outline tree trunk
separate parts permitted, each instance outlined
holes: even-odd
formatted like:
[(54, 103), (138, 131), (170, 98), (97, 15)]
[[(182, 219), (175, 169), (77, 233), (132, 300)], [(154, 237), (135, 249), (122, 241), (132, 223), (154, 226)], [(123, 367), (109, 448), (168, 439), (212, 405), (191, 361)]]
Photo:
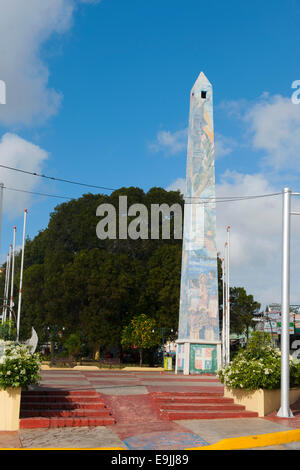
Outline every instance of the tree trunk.
[(142, 367), (142, 357), (143, 359), (142, 354), (143, 352), (141, 348), (139, 351), (140, 359), (140, 367)]
[(94, 360), (99, 361), (100, 355), (99, 353), (100, 345), (101, 344), (98, 343), (94, 344), (93, 350), (93, 354)]

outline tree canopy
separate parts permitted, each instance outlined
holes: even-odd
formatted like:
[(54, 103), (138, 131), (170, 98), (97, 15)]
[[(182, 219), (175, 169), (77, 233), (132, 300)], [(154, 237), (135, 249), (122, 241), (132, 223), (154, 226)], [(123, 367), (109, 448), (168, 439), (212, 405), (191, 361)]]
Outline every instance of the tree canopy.
[[(139, 188), (131, 187), (118, 189), (110, 195), (88, 193), (78, 199), (58, 205), (51, 214), (47, 228), (39, 232), (32, 240), (27, 239), (25, 249), (21, 327), (21, 339), (28, 339), (33, 325), (41, 342), (49, 340), (49, 327), (62, 331), (66, 338), (73, 334), (78, 335), (82, 344), (95, 354), (101, 349), (105, 350), (113, 345), (122, 350), (122, 332), (134, 317), (144, 312), (155, 321), (157, 327), (176, 332), (178, 325), (182, 249), (182, 240), (173, 236), (174, 217), (170, 214), (171, 239), (151, 239), (150, 234), (148, 239), (99, 239), (96, 234), (96, 228), (100, 218), (96, 216), (97, 207), (101, 204), (112, 204), (116, 210), (116, 232), (120, 231), (119, 220), (122, 216), (119, 212), (119, 196), (127, 195), (128, 205), (143, 203), (150, 213), (151, 204), (179, 204), (184, 210), (184, 201), (179, 191), (167, 191), (161, 188), (151, 188), (147, 193)], [(250, 325), (252, 313), (259, 305), (240, 287), (231, 289), (232, 300), (231, 311), (232, 329), (237, 332)], [(15, 259), (16, 271), (14, 292), (17, 299), (19, 278), (20, 254)], [(218, 265), (220, 307), (222, 302), (222, 271), (219, 259)], [(3, 292), (5, 276), (0, 276), (0, 288)], [(166, 340), (174, 338), (174, 333), (166, 333)], [(128, 223), (133, 219), (127, 215)], [(152, 226), (149, 221), (149, 233)]]

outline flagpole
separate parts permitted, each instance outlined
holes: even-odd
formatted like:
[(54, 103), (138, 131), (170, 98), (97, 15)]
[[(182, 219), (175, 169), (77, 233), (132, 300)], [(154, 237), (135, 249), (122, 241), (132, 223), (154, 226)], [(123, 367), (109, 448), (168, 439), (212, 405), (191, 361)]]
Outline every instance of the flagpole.
[(20, 325), (21, 306), (22, 294), (23, 273), (24, 265), (24, 257), (25, 241), (26, 227), (27, 213), (27, 209), (25, 209), (24, 214), (23, 236), (22, 245), (21, 266), (20, 276), (19, 295), (18, 305), (17, 320), (17, 341), (19, 341)]
[(222, 284), (223, 300), (222, 329), (222, 361), (223, 367), (225, 366), (226, 362), (226, 340), (225, 342), (226, 334), (226, 326), (225, 317), (226, 313), (225, 306), (225, 261), (223, 256), (222, 261)]
[(13, 239), (12, 258), (12, 264), (11, 283), (10, 302), (10, 309), (9, 316), (9, 320), (11, 320), (12, 316), (12, 309), (14, 305), (13, 302), (13, 298), (14, 280), (14, 274), (15, 256), (15, 244), (16, 232), (16, 228), (14, 225), (13, 232)]
[(4, 316), (4, 321), (6, 321), (7, 315), (7, 311), (9, 292), (10, 274), (11, 260), (11, 256), (12, 246), (10, 243), (8, 258), (8, 273), (6, 289), (4, 303), (5, 301)]
[(4, 292), (2, 314), (2, 323), (4, 323), (5, 319), (5, 310), (6, 298), (7, 284), (8, 280), (9, 262), (9, 254), (7, 254), (6, 267), (5, 277), (5, 281)]

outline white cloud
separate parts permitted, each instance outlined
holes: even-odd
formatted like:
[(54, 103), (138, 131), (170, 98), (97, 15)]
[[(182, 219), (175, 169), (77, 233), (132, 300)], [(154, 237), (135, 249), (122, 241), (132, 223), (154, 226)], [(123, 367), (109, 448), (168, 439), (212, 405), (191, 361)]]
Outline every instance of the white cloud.
[(172, 133), (173, 132), (163, 130), (158, 132), (155, 141), (149, 145), (150, 150), (157, 152), (163, 152), (167, 155), (174, 155), (186, 151), (187, 145), (187, 141), (188, 129), (183, 129)]
[[(176, 155), (183, 152), (186, 152), (187, 148), (188, 136), (188, 129), (186, 128), (174, 132), (168, 131), (163, 130), (158, 132), (155, 141), (149, 144), (149, 149), (156, 153), (161, 152), (168, 156), (172, 155)], [(215, 134), (215, 158), (217, 159), (229, 154), (236, 148), (237, 144), (232, 138), (224, 136), (219, 133)]]
[(231, 153), (236, 149), (237, 145), (236, 141), (232, 138), (224, 136), (220, 133), (216, 133), (215, 136), (215, 159), (217, 159), (227, 155)]
[[(36, 145), (19, 137), (18, 135), (10, 133), (6, 133), (0, 141), (0, 164), (18, 168), (26, 168), (27, 171), (40, 172), (44, 162), (48, 157), (47, 152)], [(0, 182), (3, 182), (5, 187), (21, 189), (28, 191), (33, 191), (39, 183), (39, 179), (34, 176), (21, 173), (2, 168), (0, 168)], [(30, 194), (12, 191), (5, 188), (4, 193), (3, 210), (9, 217), (14, 218), (23, 213), (24, 209), (30, 205), (31, 198)]]
[(184, 196), (186, 189), (186, 180), (183, 178), (178, 178), (168, 186), (166, 188), (167, 191), (175, 191), (179, 190)]
[[(263, 307), (268, 303), (281, 301), (281, 266), (282, 248), (281, 244), (282, 230), (282, 196), (276, 196), (235, 202), (217, 203), (217, 242), (218, 250), (224, 254), (224, 244), (226, 240), (226, 226), (231, 225), (230, 237), (231, 241), (231, 284), (237, 286), (244, 286), (249, 294), (253, 294)], [(270, 184), (264, 175), (259, 173), (252, 175), (227, 171), (223, 176), (221, 182), (216, 187), (217, 196), (239, 196), (267, 194), (277, 192), (281, 192), (281, 188), (277, 188)], [(297, 241), (300, 235), (300, 218), (295, 216), (292, 220), (291, 241), (291, 303), (299, 303), (300, 299), (299, 287), (300, 278), (299, 268), (300, 252)], [(300, 199), (292, 198), (293, 210), (300, 211)]]
[(6, 105), (0, 106), (0, 123), (7, 125), (40, 123), (56, 113), (60, 105), (62, 97), (61, 93), (49, 87), (48, 81), (49, 77), (49, 71), (47, 65), (41, 58), (41, 46), (54, 34), (64, 34), (71, 26), (73, 13), (78, 3), (93, 3), (86, 0), (1, 0), (0, 29), (0, 79), (5, 81), (7, 90)]
[[(282, 199), (280, 194), (276, 196), (232, 202), (217, 202), (217, 247), (222, 258), (224, 254), (224, 245), (227, 236), (226, 227), (231, 226), (230, 234), (231, 246), (230, 254), (231, 262), (231, 285), (244, 287), (248, 293), (254, 295), (255, 299), (261, 303), (263, 308), (267, 303), (280, 302), (281, 298), (281, 246), (282, 214)], [(274, 187), (263, 174), (243, 174), (235, 172), (227, 171), (222, 176), (220, 183), (216, 185), (216, 197), (261, 195), (281, 192), (281, 188)], [(299, 285), (300, 281), (299, 269), (300, 255), (300, 249), (297, 242), (300, 236), (300, 217), (292, 218), (291, 246), (291, 303), (300, 303)], [(165, 189), (170, 190), (180, 190), (184, 195), (185, 187), (185, 178), (179, 178)], [(300, 199), (292, 198), (293, 209), (300, 212)]]
[(255, 104), (245, 113), (244, 118), (249, 125), (252, 132), (252, 143), (254, 148), (265, 151), (265, 155), (263, 163), (277, 170), (283, 169), (292, 170), (300, 170), (300, 160), (299, 156), (300, 140), (300, 106), (293, 104), (291, 98), (287, 98), (280, 95), (270, 96), (266, 92), (256, 104)]
[[(271, 96), (265, 92), (255, 103), (244, 100), (220, 103), (219, 109), (224, 109), (229, 116), (238, 120), (244, 134), (239, 140), (239, 146), (251, 147), (262, 152), (256, 174), (246, 174), (228, 170), (222, 175), (220, 183), (216, 185), (216, 197), (256, 195), (281, 192), (284, 185), (295, 185), (296, 191), (300, 166), (299, 150), (300, 146), (300, 106), (292, 103), (291, 99), (279, 95)], [(253, 199), (236, 202), (217, 202), (217, 244), (219, 252), (224, 255), (224, 244), (226, 240), (226, 226), (231, 225), (231, 285), (242, 286), (264, 306), (270, 302), (281, 302), (281, 252), (282, 196)], [(300, 303), (300, 292), (298, 287), (300, 283), (300, 247), (297, 241), (300, 236), (300, 216), (292, 218), (291, 245), (291, 303)], [(237, 148), (237, 142), (216, 134), (216, 155), (226, 155)], [(185, 178), (179, 178), (167, 187), (168, 190), (178, 189), (184, 194), (185, 188)], [(292, 208), (300, 213), (300, 198), (292, 198)]]
[[(244, 286), (249, 294), (253, 294), (258, 301), (262, 303), (262, 307), (269, 303), (281, 301), (281, 264), (282, 248), (281, 244), (282, 230), (282, 195), (234, 202), (217, 203), (217, 246), (220, 253), (224, 254), (224, 244), (226, 240), (226, 226), (231, 225), (230, 235), (231, 245), (230, 255), (231, 259), (231, 285)], [(281, 188), (275, 187), (267, 180), (266, 176), (260, 173), (250, 175), (227, 171), (222, 178), (220, 184), (216, 185), (216, 193), (218, 197), (227, 196), (241, 196), (271, 194), (281, 192)], [(292, 223), (291, 243), (291, 303), (298, 303), (300, 299), (299, 287), (300, 278), (299, 271), (300, 251), (296, 242), (300, 235), (300, 221), (297, 217)], [(300, 211), (300, 200), (294, 197), (292, 203), (294, 209)]]

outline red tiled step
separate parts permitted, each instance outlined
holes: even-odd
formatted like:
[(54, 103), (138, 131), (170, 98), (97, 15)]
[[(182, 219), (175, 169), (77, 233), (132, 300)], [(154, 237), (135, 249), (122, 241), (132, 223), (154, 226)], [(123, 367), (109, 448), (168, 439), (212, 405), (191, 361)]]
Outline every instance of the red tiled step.
[(202, 419), (213, 419), (236, 418), (243, 418), (258, 417), (258, 413), (254, 412), (237, 410), (238, 411), (213, 411), (205, 410), (197, 412), (195, 411), (171, 411), (161, 410), (161, 418), (169, 420), (179, 420)]
[(78, 426), (102, 426), (114, 424), (115, 421), (100, 395), (96, 391), (84, 390), (77, 391), (69, 390), (38, 390), (34, 391), (23, 391), (21, 397), (21, 411), (20, 428), (28, 428)]
[(224, 395), (223, 389), (219, 390), (221, 391), (208, 391), (180, 392), (151, 392), (151, 396), (154, 398), (161, 398), (165, 397), (169, 398), (176, 397), (204, 397), (202, 396), (209, 397), (223, 397)]
[(174, 397), (153, 397), (153, 401), (156, 403), (166, 404), (167, 403), (183, 403), (190, 404), (188, 403), (194, 404), (192, 403), (201, 404), (208, 404), (213, 403), (211, 404), (224, 403), (232, 403), (235, 401), (231, 398), (226, 398), (221, 396), (211, 397), (204, 396), (200, 397), (184, 397), (176, 396)]
[(105, 417), (110, 414), (106, 409), (102, 410), (86, 410), (84, 409), (66, 410), (57, 409), (53, 410), (37, 409), (25, 410), (21, 409), (21, 416), (24, 417)]
[(31, 401), (21, 402), (21, 410), (29, 410), (37, 408), (41, 410), (44, 409), (49, 409), (47, 410), (56, 409), (72, 410), (77, 409), (101, 409), (105, 408), (105, 404), (101, 401), (97, 402), (63, 402)]
[(80, 395), (89, 396), (99, 397), (99, 395), (96, 391), (92, 390), (58, 390), (54, 389), (56, 390), (22, 390), (22, 396), (33, 395), (38, 395), (49, 396), (54, 395), (73, 396), (82, 396)]
[(21, 398), (22, 403), (31, 402), (40, 402), (40, 403), (44, 402), (51, 403), (49, 402), (72, 403), (102, 403), (102, 399), (98, 396), (88, 396), (84, 395), (80, 396), (80, 395), (76, 396), (70, 395), (71, 396), (65, 395), (48, 395), (50, 396), (44, 395), (35, 394), (27, 395), (23, 396), (23, 391)]
[(115, 421), (113, 417), (91, 418), (84, 418), (80, 417), (74, 418), (54, 418), (36, 417), (31, 418), (22, 418), (20, 421), (20, 428), (23, 429), (48, 428), (63, 427), (68, 427), (91, 426), (105, 426), (115, 424)]
[(172, 411), (176, 410), (177, 411), (192, 411), (196, 412), (201, 411), (222, 411), (226, 410), (239, 411), (237, 410), (244, 411), (245, 407), (241, 405), (235, 405), (234, 403), (230, 404), (226, 404), (221, 403), (217, 404), (212, 403), (210, 404), (200, 404), (196, 403), (196, 404), (192, 403), (188, 404), (184, 403), (178, 404), (169, 403), (160, 405), (160, 410)]

